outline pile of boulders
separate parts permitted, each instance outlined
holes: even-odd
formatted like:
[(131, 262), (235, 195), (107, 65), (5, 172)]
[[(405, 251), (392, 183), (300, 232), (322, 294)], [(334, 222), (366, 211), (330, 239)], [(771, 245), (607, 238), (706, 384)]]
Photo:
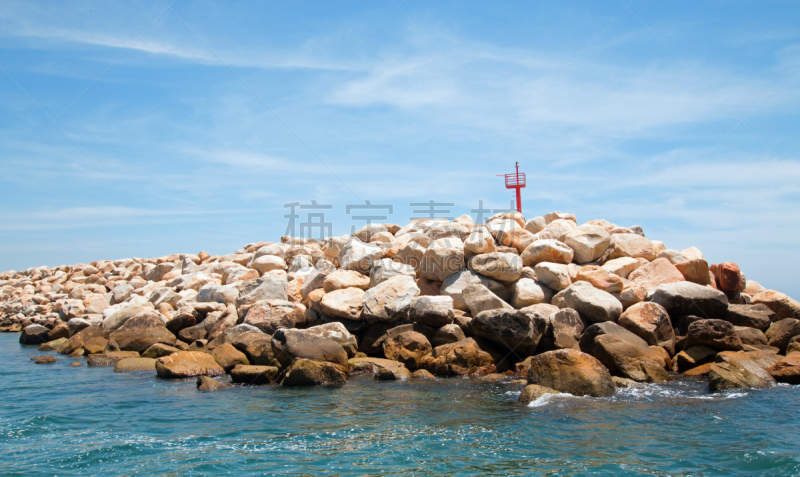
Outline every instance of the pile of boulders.
[(0, 331), (21, 332), (20, 343), (74, 357), (85, 355), (89, 366), (114, 366), (117, 371), (149, 370), (161, 378), (201, 377), (198, 387), (211, 390), (225, 387), (227, 381), (212, 378), (228, 374), (233, 383), (299, 385), (345, 383), (350, 375), (370, 373), (378, 380), (432, 379), (438, 376), (477, 376), (489, 380), (526, 378), (529, 385), (520, 397), (525, 402), (551, 392), (605, 397), (637, 382), (664, 382), (674, 373), (707, 377), (711, 391), (769, 387), (777, 382), (800, 383), (800, 303), (777, 291), (768, 290), (746, 277), (733, 262), (709, 265), (698, 248), (676, 251), (646, 237), (639, 227), (624, 228), (600, 219), (578, 225), (575, 215), (556, 212), (526, 220), (518, 212), (496, 214), (479, 226), (467, 215), (454, 219), (418, 219), (404, 226), (371, 223), (351, 235), (318, 240), (283, 237), (279, 243), (258, 242), (223, 256), (181, 254), (149, 259), (104, 260), (85, 264), (0, 273)]

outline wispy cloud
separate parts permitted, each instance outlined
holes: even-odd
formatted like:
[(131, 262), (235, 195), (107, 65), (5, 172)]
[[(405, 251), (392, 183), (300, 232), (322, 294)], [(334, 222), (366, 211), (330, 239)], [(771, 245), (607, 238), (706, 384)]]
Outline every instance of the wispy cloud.
[(192, 209), (174, 210), (158, 210), (119, 206), (89, 206), (47, 210), (31, 210), (23, 212), (8, 212), (0, 214), (0, 231), (21, 231), (87, 228), (100, 228), (118, 225), (134, 226), (139, 225), (149, 225), (153, 223), (177, 223), (186, 218), (193, 221), (210, 221), (212, 216), (228, 216), (232, 214), (250, 214), (265, 211), (261, 209), (203, 210), (192, 213)]
[[(264, 47), (263, 45), (253, 45), (245, 49), (213, 46), (209, 49), (181, 23), (176, 23), (176, 27), (169, 34), (155, 28), (147, 34), (141, 35), (144, 31), (134, 31), (130, 26), (140, 24), (142, 30), (159, 14), (155, 13), (150, 18), (139, 11), (128, 12), (143, 21), (123, 23), (119, 29), (107, 24), (90, 24), (83, 28), (71, 28), (60, 25), (72, 22), (74, 11), (53, 12), (36, 12), (37, 22), (30, 17), (31, 8), (7, 8), (0, 11), (0, 20), (4, 24), (0, 32), (0, 36), (37, 41), (33, 45), (41, 48), (64, 47), (71, 44), (139, 52), (154, 56), (174, 59), (211, 66), (231, 66), (264, 69), (308, 69), (331, 70), (337, 67), (335, 60), (312, 54), (307, 49), (302, 47), (291, 50)], [(159, 18), (160, 23), (175, 21), (174, 15), (170, 10)], [(207, 43), (212, 39), (202, 39)]]
[[(131, 49), (59, 122), (90, 159), (55, 127), (36, 142), (2, 179), (0, 225), (4, 247), (27, 252), (1, 255), (4, 263), (36, 262), (36, 249), (61, 250), (52, 237), (70, 235), (94, 244), (99, 233), (131, 256), (131, 234), (148, 238), (145, 254), (165, 239), (153, 221), (169, 232), (186, 219), (173, 238), (184, 247), (217, 247), (212, 253), (227, 253), (252, 240), (278, 238), (284, 231), (282, 204), (296, 200), (334, 204), (336, 222), (350, 226), (343, 206), (364, 199), (395, 205), (395, 223), (410, 215), (409, 202), (433, 200), (456, 203), (454, 214), (468, 212), (481, 198), (488, 207), (506, 207), (511, 195), (495, 175), (509, 171), (517, 159), (529, 176), (522, 203), (527, 216), (559, 209), (577, 213), (580, 221), (603, 217), (625, 226), (642, 225), (649, 236), (676, 248), (698, 244), (710, 258), (740, 260), (747, 271), (770, 272), (755, 250), (769, 247), (788, 257), (797, 247), (800, 163), (794, 129), (800, 98), (800, 56), (795, 25), (758, 29), (748, 20), (728, 29), (708, 6), (705, 15), (635, 9), (650, 24), (651, 32), (627, 12), (577, 59), (576, 55), (610, 19), (570, 14), (568, 23), (542, 24), (551, 12), (525, 11), (525, 31), (484, 18), (461, 16), (471, 8), (445, 12), (435, 4), (406, 5), (356, 48), (393, 7), (372, 4), (368, 12), (343, 5), (324, 12), (286, 12), (292, 6), (270, 5), (269, 12), (210, 4), (177, 12), (239, 76), (235, 76), (169, 11), (134, 43), (138, 35), (166, 7), (159, 1), (133, 6), (122, 4), (88, 13), (70, 6), (0, 3), (0, 32), (10, 72), (48, 112), (60, 113), (123, 49)], [(12, 162), (48, 123), (26, 96), (0, 77), (1, 167)], [(90, 258), (91, 246), (75, 260)], [(775, 259), (770, 266), (789, 272)], [(169, 241), (158, 253), (173, 251)]]

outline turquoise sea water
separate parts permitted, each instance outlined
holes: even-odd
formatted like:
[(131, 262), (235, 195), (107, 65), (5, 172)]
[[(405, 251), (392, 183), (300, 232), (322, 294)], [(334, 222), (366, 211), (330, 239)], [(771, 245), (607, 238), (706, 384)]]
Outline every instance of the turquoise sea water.
[(1, 334), (0, 343), (0, 475), (356, 475), (373, 474), (402, 475), (800, 475), (800, 387), (781, 386), (770, 390), (708, 396), (704, 381), (684, 380), (618, 393), (614, 398), (596, 399), (559, 396), (523, 408), (515, 403), (520, 387), (451, 378), (432, 382), (376, 382), (368, 378), (353, 379), (341, 388), (237, 387), (212, 393), (197, 392), (194, 381), (162, 381), (149, 374), (118, 374), (110, 368), (67, 367), (74, 359), (58, 355), (58, 363), (38, 366), (28, 359), (40, 352), (17, 344), (18, 334)]

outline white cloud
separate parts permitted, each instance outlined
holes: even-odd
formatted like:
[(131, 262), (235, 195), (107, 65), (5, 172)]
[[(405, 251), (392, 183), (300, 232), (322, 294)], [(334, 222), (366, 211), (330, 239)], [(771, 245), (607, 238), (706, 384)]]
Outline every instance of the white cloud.
[(23, 212), (7, 212), (0, 214), (0, 231), (22, 231), (67, 229), (116, 226), (121, 225), (147, 225), (168, 223), (177, 224), (186, 219), (193, 222), (214, 220), (208, 216), (229, 216), (233, 214), (250, 214), (264, 211), (260, 209), (206, 210), (199, 210), (195, 211), (191, 208), (180, 210), (168, 210), (146, 209), (131, 207), (102, 205), (98, 206), (75, 207), (46, 210), (30, 210)]
[[(794, 119), (800, 100), (799, 75), (786, 75), (797, 63), (797, 45), (784, 45), (755, 68), (742, 68), (734, 58), (675, 58), (662, 49), (629, 55), (631, 45), (654, 38), (638, 24), (632, 32), (604, 35), (560, 76), (579, 50), (532, 41), (529, 48), (501, 46), (423, 25), (428, 37), (403, 23), (401, 39), (380, 37), (388, 22), (286, 122), (303, 142), (282, 126), (244, 163), (249, 154), (279, 122), (233, 75), (210, 76), (188, 91), (130, 75), (161, 95), (156, 97), (114, 104), (114, 90), (98, 104), (88, 101), (72, 111), (66, 129), (143, 209), (103, 205), (128, 201), (70, 142), (44, 137), (3, 180), (27, 194), (34, 186), (52, 202), (56, 190), (64, 194), (64, 205), (54, 210), (35, 200), (24, 208), (6, 207), (0, 218), (0, 231), (71, 229), (133, 225), (160, 235), (151, 222), (177, 225), (213, 191), (217, 191), (190, 220), (209, 225), (178, 231), (180, 241), (216, 240), (221, 252), (235, 250), (249, 218), (242, 218), (234, 227), (218, 226), (230, 217), (246, 217), (260, 203), (280, 209), (283, 202), (314, 199), (340, 207), (359, 198), (393, 203), (398, 211), (392, 219), (402, 223), (408, 202), (434, 199), (470, 209), (482, 198), (489, 207), (502, 207), (511, 194), (493, 174), (508, 172), (518, 158), (530, 180), (522, 198), (527, 216), (558, 209), (577, 213), (580, 221), (603, 217), (623, 225), (644, 225), (649, 237), (677, 248), (698, 244), (711, 260), (744, 260), (749, 270), (764, 272), (757, 251), (771, 246), (788, 257), (797, 246), (800, 163), (784, 124), (761, 123), (757, 131), (782, 159), (773, 158), (743, 125), (715, 147), (744, 115), (756, 108), (749, 121)], [(263, 69), (299, 69), (305, 71), (249, 71), (242, 75), (284, 119), (327, 75), (336, 66), (362, 38), (341, 41), (354, 30), (327, 32), (322, 28), (300, 44), (269, 45), (235, 35), (218, 39), (206, 30), (198, 30), (228, 64)], [(118, 54), (140, 33), (131, 26), (60, 21), (51, 13), (21, 14), (7, 4), (0, 8), (0, 35), (30, 46), (84, 56), (86, 51)], [(148, 68), (169, 67), (146, 78), (162, 78), (185, 64), (218, 67), (220, 63), (185, 27), (167, 14), (168, 28), (159, 23), (132, 47), (163, 62), (139, 55), (122, 58), (134, 66), (144, 57)], [(275, 239), (283, 232), (282, 211), (272, 210), (260, 229), (274, 234), (253, 239)], [(21, 150), (28, 145), (9, 125), (2, 151)], [(659, 24), (657, 30), (668, 42), (686, 31)], [(129, 24), (143, 27), (160, 12), (155, 10)], [(211, 235), (196, 237), (202, 227)], [(772, 268), (782, 265), (770, 255)], [(18, 110), (16, 101), (3, 110)]]
[[(36, 8), (19, 5), (15, 9), (10, 6), (0, 12), (0, 20), (4, 24), (0, 32), (0, 36), (33, 40), (42, 48), (64, 47), (70, 44), (143, 52), (150, 55), (215, 66), (223, 66), (220, 59), (228, 66), (269, 69), (310, 69), (333, 70), (339, 65), (336, 61), (313, 54), (305, 44), (291, 50), (272, 48), (259, 44), (250, 45), (245, 48), (227, 48), (215, 45), (212, 38), (201, 37), (201, 41), (181, 22), (175, 18), (173, 12), (167, 11), (156, 20), (157, 14), (166, 7), (162, 5), (147, 16), (138, 11), (120, 12), (120, 17), (130, 17), (128, 21), (116, 26), (111, 21), (87, 22), (83, 28), (74, 28), (63, 26), (77, 23), (72, 10), (66, 11), (55, 10), (44, 12)], [(159, 23), (170, 22), (175, 23), (173, 31), (166, 33), (158, 29)], [(140, 30), (132, 29), (135, 24)], [(348, 69), (344, 64), (341, 69)]]

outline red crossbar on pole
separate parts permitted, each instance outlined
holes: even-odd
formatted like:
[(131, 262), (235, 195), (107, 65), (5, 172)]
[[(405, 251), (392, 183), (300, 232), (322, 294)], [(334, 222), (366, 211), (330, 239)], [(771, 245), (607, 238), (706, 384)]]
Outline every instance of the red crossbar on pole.
[(498, 175), (505, 178), (505, 184), (507, 189), (516, 189), (516, 205), (517, 211), (521, 213), (522, 209), (521, 204), (521, 189), (526, 187), (526, 177), (525, 173), (519, 173), (519, 163), (516, 161), (516, 172), (512, 174)]

